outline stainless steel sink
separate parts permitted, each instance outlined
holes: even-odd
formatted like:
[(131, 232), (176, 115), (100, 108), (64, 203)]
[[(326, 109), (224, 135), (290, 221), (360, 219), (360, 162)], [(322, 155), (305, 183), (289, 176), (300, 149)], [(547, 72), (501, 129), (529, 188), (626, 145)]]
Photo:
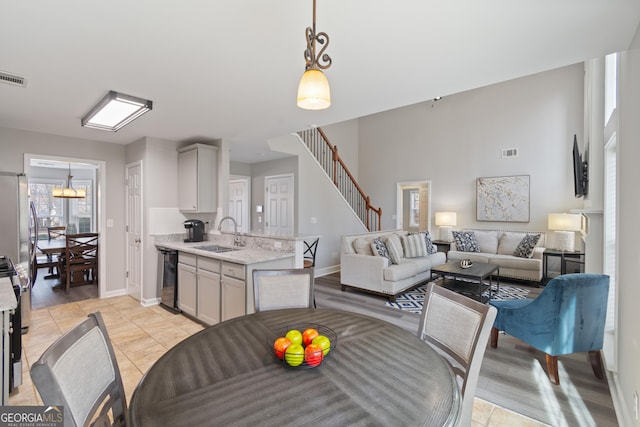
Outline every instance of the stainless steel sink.
[(235, 249), (232, 249), (234, 248), (215, 245), (206, 245), (202, 246), (198, 246), (193, 248), (196, 249), (208, 251), (216, 253), (220, 253), (232, 251)]

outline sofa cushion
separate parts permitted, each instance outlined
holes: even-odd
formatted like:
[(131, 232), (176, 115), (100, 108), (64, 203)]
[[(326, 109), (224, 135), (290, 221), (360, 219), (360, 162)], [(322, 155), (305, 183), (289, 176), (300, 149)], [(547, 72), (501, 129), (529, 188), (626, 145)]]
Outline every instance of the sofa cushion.
[(479, 253), (470, 252), (452, 251), (447, 252), (447, 260), (458, 261), (464, 259), (469, 259), (473, 262), (479, 262), (490, 263), (490, 257), (495, 255), (493, 254), (489, 254), (478, 252)]
[(516, 249), (522, 240), (526, 235), (526, 233), (518, 232), (503, 232), (500, 238), (498, 247), (497, 254), (504, 255), (513, 255)]
[(425, 235), (425, 240), (426, 250), (428, 254), (432, 254), (437, 252), (436, 248), (433, 244), (431, 236), (429, 231), (427, 231), (423, 234)]
[(401, 280), (412, 277), (423, 271), (420, 268), (418, 264), (409, 259), (405, 258), (398, 264), (394, 264), (390, 265), (383, 270), (383, 274), (384, 280), (389, 281), (396, 281)]
[(385, 257), (391, 260), (386, 245), (382, 239), (383, 238), (377, 237), (375, 238), (374, 238), (371, 244), (371, 248), (373, 253), (373, 255)]
[(527, 234), (520, 242), (514, 252), (513, 255), (517, 257), (526, 258), (532, 258), (534, 248), (540, 238), (540, 234)]
[(400, 259), (404, 257), (404, 253), (402, 245), (400, 238), (397, 234), (392, 233), (387, 236), (384, 240), (389, 256), (393, 264), (399, 264)]
[(352, 245), (355, 252), (355, 253), (363, 255), (373, 255), (372, 249), (371, 246), (371, 239), (359, 238), (358, 238), (354, 240)]
[(456, 243), (456, 247), (458, 251), (467, 252), (480, 252), (477, 241), (475, 235), (474, 231), (452, 231)]
[(489, 257), (489, 263), (494, 264), (498, 264), (502, 268), (507, 268), (525, 270), (542, 270), (542, 260), (538, 259), (526, 258), (522, 258), (516, 257), (512, 255), (494, 255)]
[(427, 255), (426, 245), (424, 236), (419, 233), (417, 234), (410, 234), (405, 236), (401, 236), (402, 243), (404, 247), (405, 258), (411, 258), (422, 257)]
[(498, 239), (499, 233), (495, 231), (474, 230), (474, 232), (479, 249), (479, 252), (494, 254), (496, 254), (498, 249)]

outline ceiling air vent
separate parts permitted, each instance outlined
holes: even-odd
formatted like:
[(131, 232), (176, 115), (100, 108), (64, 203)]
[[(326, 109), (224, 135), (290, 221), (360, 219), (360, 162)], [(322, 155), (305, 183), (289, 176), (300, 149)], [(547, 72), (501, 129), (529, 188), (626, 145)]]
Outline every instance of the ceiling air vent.
[(27, 83), (26, 78), (21, 76), (3, 71), (0, 71), (0, 82), (8, 84), (22, 87), (26, 87)]
[(506, 158), (517, 157), (518, 153), (518, 149), (516, 148), (510, 148), (506, 149), (502, 149), (501, 153), (501, 157), (504, 158)]

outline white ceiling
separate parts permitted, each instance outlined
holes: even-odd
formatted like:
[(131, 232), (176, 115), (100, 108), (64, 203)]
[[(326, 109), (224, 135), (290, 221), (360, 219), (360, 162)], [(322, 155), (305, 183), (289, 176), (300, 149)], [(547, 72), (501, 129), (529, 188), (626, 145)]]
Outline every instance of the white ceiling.
[[(327, 50), (334, 63), (326, 72), (331, 85), (333, 105), (326, 111), (304, 111), (294, 105), (298, 81), (304, 69), (304, 29), (312, 22), (312, 0), (186, 0), (180, 1), (136, 0), (91, 1), (87, 0), (24, 1), (0, 0), (0, 70), (27, 77), (27, 88), (0, 84), (0, 126), (128, 145), (143, 136), (180, 141), (204, 139), (224, 139), (231, 143), (233, 161), (256, 162), (278, 157), (267, 152), (266, 139), (314, 126), (331, 124), (559, 67), (628, 48), (640, 22), (640, 0), (447, 0), (317, 0), (317, 30), (327, 32), (331, 40)], [(111, 89), (154, 101), (153, 110), (116, 133), (82, 128), (79, 119)]]

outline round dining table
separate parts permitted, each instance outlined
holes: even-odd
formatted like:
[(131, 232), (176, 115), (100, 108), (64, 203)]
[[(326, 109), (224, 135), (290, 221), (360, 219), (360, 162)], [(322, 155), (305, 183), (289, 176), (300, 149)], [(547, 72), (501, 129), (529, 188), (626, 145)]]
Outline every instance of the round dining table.
[[(129, 405), (129, 421), (131, 426), (339, 426), (453, 426), (459, 417), (461, 396), (451, 367), (439, 354), (415, 335), (390, 323), (364, 315), (334, 309), (287, 309), (260, 312), (236, 318), (208, 327), (179, 343), (162, 356), (148, 371), (137, 385)], [(320, 366), (304, 369), (289, 367), (275, 356), (272, 345), (275, 337), (290, 326), (298, 324), (314, 324), (331, 329), (337, 336), (337, 341)]]

